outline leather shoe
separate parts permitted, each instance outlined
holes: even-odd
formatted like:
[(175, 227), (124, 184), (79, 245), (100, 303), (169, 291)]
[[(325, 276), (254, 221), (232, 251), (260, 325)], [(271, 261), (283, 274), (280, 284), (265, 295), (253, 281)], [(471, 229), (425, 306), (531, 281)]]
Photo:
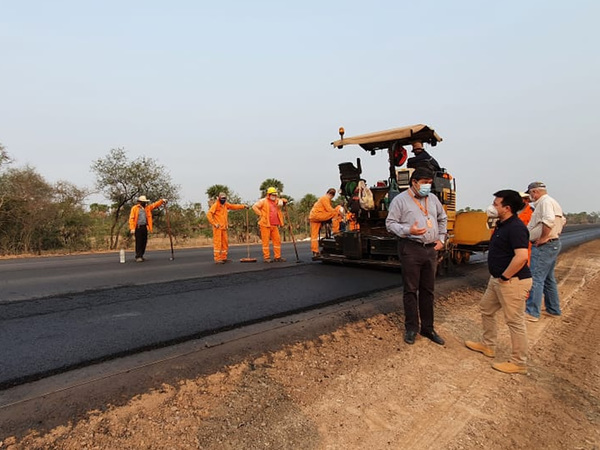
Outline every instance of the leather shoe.
[(414, 331), (406, 331), (405, 333), (404, 340), (406, 343), (411, 345), (415, 343), (416, 334), (418, 334)]
[(438, 335), (435, 331), (427, 332), (425, 332), (421, 331), (420, 334), (425, 337), (429, 339), (435, 343), (439, 345), (444, 345), (445, 343), (444, 339)]

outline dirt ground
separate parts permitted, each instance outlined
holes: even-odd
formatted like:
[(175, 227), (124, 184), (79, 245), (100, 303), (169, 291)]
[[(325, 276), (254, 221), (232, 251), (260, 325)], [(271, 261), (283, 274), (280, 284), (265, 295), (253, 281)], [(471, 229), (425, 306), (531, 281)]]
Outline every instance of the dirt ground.
[[(47, 431), (30, 430), (26, 435), (0, 437), (2, 449), (385, 449), (503, 449), (507, 448), (600, 449), (600, 278), (600, 240), (593, 241), (560, 256), (557, 271), (564, 314), (562, 318), (543, 317), (538, 323), (528, 323), (530, 364), (529, 375), (506, 375), (490, 369), (492, 360), (465, 348), (464, 339), (477, 339), (481, 330), (477, 303), (483, 291), (483, 282), (473, 282), (457, 290), (438, 292), (436, 327), (447, 343), (442, 348), (421, 337), (412, 347), (403, 342), (402, 313), (375, 314), (365, 320), (351, 320), (326, 333), (257, 355), (203, 375), (166, 383), (116, 404), (89, 411)], [(503, 323), (496, 360), (508, 359), (510, 348), (508, 334)], [(385, 294), (399, 298), (398, 291)]]

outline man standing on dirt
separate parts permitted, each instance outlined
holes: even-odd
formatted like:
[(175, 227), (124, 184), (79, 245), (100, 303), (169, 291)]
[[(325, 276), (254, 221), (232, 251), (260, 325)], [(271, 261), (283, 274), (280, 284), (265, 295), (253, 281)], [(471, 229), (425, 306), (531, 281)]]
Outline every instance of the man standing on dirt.
[(138, 203), (131, 208), (129, 219), (129, 223), (130, 233), (135, 236), (135, 262), (141, 262), (145, 261), (144, 256), (148, 238), (148, 233), (152, 233), (152, 210), (166, 203), (166, 199), (161, 199), (151, 204), (149, 202), (145, 195), (143, 195), (138, 198)]
[(480, 302), (480, 307), (482, 319), (483, 335), (481, 342), (465, 341), (466, 347), (491, 358), (495, 356), (497, 333), (496, 313), (502, 308), (511, 337), (512, 351), (510, 361), (492, 364), (493, 369), (506, 373), (527, 373), (528, 344), (525, 323), (525, 301), (532, 284), (531, 273), (527, 264), (529, 236), (527, 228), (515, 213), (523, 208), (524, 203), (519, 193), (512, 190), (502, 190), (495, 193), (493, 207), (498, 211), (498, 221), (490, 241), (488, 256), (488, 268), (491, 275), (485, 292)]
[(414, 170), (410, 180), (411, 187), (395, 197), (390, 204), (386, 222), (386, 229), (401, 238), (399, 244), (399, 256), (402, 267), (403, 289), (403, 299), (405, 315), (405, 343), (414, 344), (417, 332), (439, 345), (444, 345), (445, 341), (434, 331), (434, 289), (438, 252), (443, 248), (447, 230), (447, 216), (438, 198), (430, 193), (434, 173), (422, 166)]
[(210, 208), (207, 214), (207, 218), (213, 229), (213, 240), (214, 260), (216, 264), (222, 264), (231, 261), (227, 259), (228, 251), (228, 210), (241, 210), (249, 207), (242, 204), (232, 204), (227, 202), (227, 193), (220, 192), (217, 199)]
[(526, 306), (527, 320), (533, 322), (539, 321), (542, 300), (542, 296), (546, 307), (546, 314), (551, 317), (560, 317), (561, 311), (558, 290), (554, 272), (556, 261), (561, 248), (561, 243), (559, 239), (566, 221), (561, 207), (558, 202), (547, 194), (546, 185), (540, 181), (529, 183), (527, 192), (535, 203), (535, 208), (528, 226), (532, 245), (531, 256), (531, 268), (533, 279), (533, 283)]
[(339, 214), (333, 207), (331, 202), (335, 196), (336, 192), (334, 188), (330, 188), (325, 195), (315, 202), (309, 214), (311, 242), (311, 248), (313, 257), (319, 257), (319, 235), (320, 229), (323, 223), (329, 221)]

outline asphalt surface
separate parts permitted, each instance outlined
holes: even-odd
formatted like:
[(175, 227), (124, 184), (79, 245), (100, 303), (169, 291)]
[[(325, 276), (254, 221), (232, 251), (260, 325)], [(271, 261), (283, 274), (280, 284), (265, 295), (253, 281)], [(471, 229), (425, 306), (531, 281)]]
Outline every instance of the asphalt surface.
[[(247, 256), (247, 247), (233, 247), (230, 251), (231, 264), (215, 265), (212, 261), (212, 248), (177, 250), (173, 261), (170, 251), (149, 251), (147, 263), (135, 263), (130, 253), (126, 264), (120, 264), (118, 253), (41, 258), (23, 258), (0, 261), (0, 390), (5, 388), (76, 368), (146, 350), (162, 347), (253, 323), (352, 299), (401, 285), (401, 273), (364, 268), (329, 265), (310, 261), (308, 242), (298, 243), (298, 260), (292, 244), (285, 244), (283, 252), (288, 262), (266, 264), (262, 263), (258, 246), (251, 247), (251, 256), (258, 258), (257, 263), (241, 263), (239, 259)], [(600, 228), (585, 228), (565, 233), (562, 238), (563, 250), (600, 237)], [(479, 257), (472, 260), (482, 262), (486, 259)]]
[[(0, 389), (97, 362), (176, 343), (256, 322), (354, 298), (400, 285), (402, 276), (397, 272), (381, 271), (326, 265), (310, 261), (308, 243), (298, 245), (305, 262), (297, 263), (292, 245), (285, 245), (286, 263), (240, 263), (238, 259), (246, 256), (246, 248), (238, 248), (229, 255), (235, 262), (216, 266), (211, 260), (211, 249), (201, 249), (178, 252), (174, 261), (169, 260), (170, 252), (149, 252), (147, 262), (118, 264), (118, 255), (91, 255), (7, 261), (0, 262), (3, 290), (0, 306), (0, 346), (2, 353), (0, 368)], [(55, 294), (50, 297), (39, 297), (43, 292)], [(66, 294), (56, 294), (62, 289)]]

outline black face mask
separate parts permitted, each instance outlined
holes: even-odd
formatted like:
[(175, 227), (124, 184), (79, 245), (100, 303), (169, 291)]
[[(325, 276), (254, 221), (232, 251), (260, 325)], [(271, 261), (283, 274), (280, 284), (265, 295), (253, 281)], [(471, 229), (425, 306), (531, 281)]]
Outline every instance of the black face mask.
[(226, 203), (226, 198), (220, 198), (219, 201), (221, 205), (222, 203), (222, 205)]

